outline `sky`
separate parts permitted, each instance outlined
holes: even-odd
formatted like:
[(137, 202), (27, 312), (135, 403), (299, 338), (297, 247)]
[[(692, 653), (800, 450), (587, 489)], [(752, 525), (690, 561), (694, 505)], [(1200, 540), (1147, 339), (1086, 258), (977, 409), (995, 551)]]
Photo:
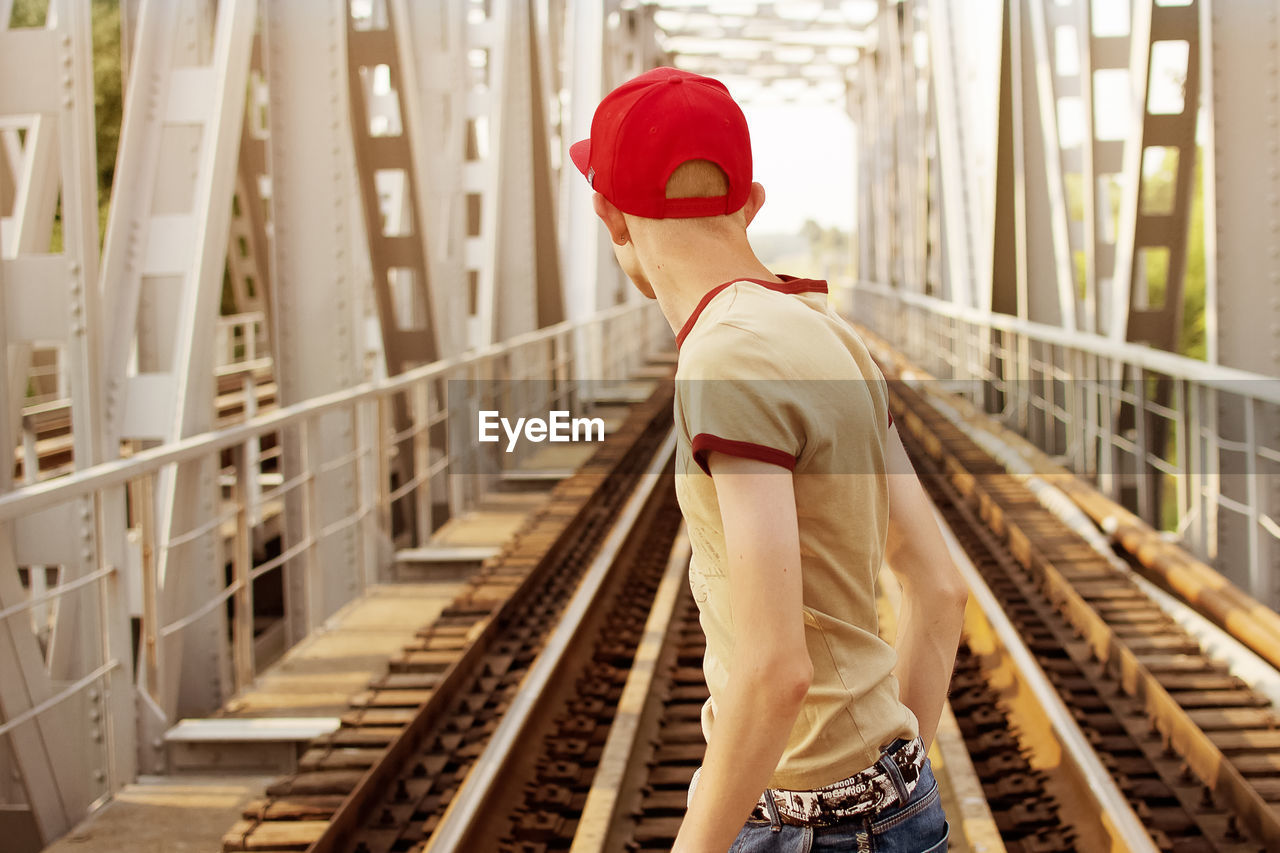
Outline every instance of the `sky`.
[(796, 233), (809, 218), (826, 227), (836, 226), (848, 232), (852, 228), (854, 216), (853, 181), (854, 155), (852, 122), (840, 107), (811, 104), (769, 105), (745, 101), (742, 105), (752, 137), (754, 177), (766, 188), (766, 202), (752, 227), (757, 233)]
[[(767, 200), (752, 229), (758, 233), (796, 233), (808, 218), (822, 225), (851, 231), (854, 225), (854, 126), (842, 106), (807, 97), (791, 103), (755, 96), (757, 87), (744, 96), (736, 92), (733, 78), (723, 78), (744, 110), (752, 135), (755, 179), (765, 186)], [(1101, 139), (1122, 139), (1128, 131), (1128, 71), (1098, 71), (1095, 88), (1097, 133)], [(1150, 105), (1153, 112), (1181, 112), (1181, 84), (1175, 70), (1186, 65), (1185, 44), (1159, 41), (1153, 51), (1153, 80)], [(1129, 0), (1093, 0), (1095, 31), (1101, 36), (1127, 33), (1130, 11)], [(1082, 136), (1083, 121), (1077, 98), (1061, 102), (1058, 117), (1063, 145), (1078, 144)], [(1074, 42), (1062, 42), (1065, 33), (1058, 31), (1057, 54), (1063, 58), (1060, 73), (1074, 73)], [(1184, 0), (1166, 0), (1173, 5)]]

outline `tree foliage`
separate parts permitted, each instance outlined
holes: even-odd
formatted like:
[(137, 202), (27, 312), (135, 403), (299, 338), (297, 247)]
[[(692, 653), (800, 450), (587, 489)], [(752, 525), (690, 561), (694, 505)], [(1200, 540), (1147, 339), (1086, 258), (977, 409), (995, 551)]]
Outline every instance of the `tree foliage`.
[[(92, 0), (91, 5), (93, 63), (100, 236), (104, 231), (122, 119), (123, 105), (121, 66), (121, 21), (119, 0)], [(49, 0), (15, 0), (10, 21), (10, 27), (44, 27), (47, 22)], [(60, 223), (55, 223), (54, 251), (60, 247)]]

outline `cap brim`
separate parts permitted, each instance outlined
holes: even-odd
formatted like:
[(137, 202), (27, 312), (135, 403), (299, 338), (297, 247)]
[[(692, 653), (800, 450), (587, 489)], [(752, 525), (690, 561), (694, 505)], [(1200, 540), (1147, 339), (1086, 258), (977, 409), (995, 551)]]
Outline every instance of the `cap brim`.
[(590, 138), (575, 143), (571, 145), (569, 150), (570, 156), (574, 164), (584, 176), (588, 174), (590, 156), (591, 144)]

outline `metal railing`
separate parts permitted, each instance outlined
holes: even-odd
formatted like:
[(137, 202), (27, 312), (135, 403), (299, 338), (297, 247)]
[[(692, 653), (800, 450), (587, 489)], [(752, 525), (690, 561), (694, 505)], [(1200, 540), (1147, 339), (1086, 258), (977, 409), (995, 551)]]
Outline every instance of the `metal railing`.
[[(282, 584), (287, 595), (300, 588), (309, 630), (335, 608), (312, 601), (336, 569), (353, 580), (345, 587), (351, 598), (384, 576), (392, 555), (385, 546), (398, 532), (408, 546), (423, 545), (444, 518), (430, 510), (444, 500), (450, 517), (465, 511), (479, 497), (490, 446), (443, 435), (454, 380), (533, 378), (557, 379), (560, 397), (498, 400), (504, 415), (545, 414), (548, 402), (571, 404), (576, 381), (622, 381), (653, 352), (670, 345), (670, 330), (653, 303), (615, 307), (581, 323), (564, 323), (347, 390), (268, 412), (235, 425), (0, 495), (0, 546), (26, 597), (0, 612), (7, 631), (30, 638), (30, 648), (47, 652), (43, 674), (4, 670), (3, 679), (32, 677), (30, 709), (0, 724), (0, 736), (53, 743), (56, 732), (72, 732), (69, 742), (92, 746), (50, 758), (69, 763), (58, 772), (85, 781), (84, 806), (129, 782), (138, 763), (153, 767), (160, 740), (138, 740), (136, 709), (167, 725), (178, 715), (213, 711), (186, 707), (176, 685), (185, 668), (200, 667), (220, 679), (223, 697), (250, 685), (255, 675), (255, 583), (275, 573), (293, 572), (301, 585)], [(205, 510), (181, 516), (186, 522), (162, 538), (157, 497), (178, 466), (205, 466), (214, 492), (190, 503)], [(284, 509), (302, 520), (298, 528), (287, 527), (281, 551), (268, 559), (255, 540), (255, 521)], [(47, 569), (23, 561), (24, 539), (58, 534), (68, 541), (66, 562)], [(258, 445), (269, 437), (297, 454), (303, 465), (297, 473), (264, 480)], [(328, 518), (323, 491), (343, 472), (356, 487), (352, 512)], [(318, 557), (327, 541), (355, 532), (354, 565), (324, 565)], [(348, 451), (327, 456), (318, 452), (335, 427), (350, 442)], [(70, 641), (80, 650), (57, 673), (52, 646)], [(400, 503), (417, 506), (417, 524), (396, 526)], [(202, 637), (217, 637), (212, 659), (194, 655)], [(57, 583), (35, 583), (31, 579), (50, 570)], [(396, 469), (408, 475), (393, 483)], [(397, 468), (407, 456), (413, 465)]]
[(835, 289), (850, 317), (874, 330), (922, 368), (994, 416), (1156, 527), (1180, 538), (1190, 550), (1269, 606), (1280, 605), (1280, 394), (1280, 379), (1211, 364), (1139, 345), (960, 307), (945, 300), (867, 283)]
[(238, 314), (218, 316), (215, 332), (215, 349), (218, 367), (241, 364), (269, 356), (270, 349), (267, 343), (265, 316), (262, 312), (250, 312)]
[[(19, 432), (16, 436), (15, 458), (22, 464), (22, 481), (29, 483), (44, 478), (63, 475), (72, 469), (74, 453), (70, 436), (72, 413), (61, 345), (34, 349), (27, 378), (30, 392), (24, 400)], [(245, 418), (252, 417), (256, 412), (256, 399), (251, 392), (255, 386), (254, 374), (271, 370), (271, 358), (265, 335), (265, 316), (261, 311), (218, 317), (215, 332), (215, 371), (220, 380), (232, 376), (240, 376)], [(53, 468), (40, 472), (41, 453), (63, 458), (62, 462), (52, 462)]]

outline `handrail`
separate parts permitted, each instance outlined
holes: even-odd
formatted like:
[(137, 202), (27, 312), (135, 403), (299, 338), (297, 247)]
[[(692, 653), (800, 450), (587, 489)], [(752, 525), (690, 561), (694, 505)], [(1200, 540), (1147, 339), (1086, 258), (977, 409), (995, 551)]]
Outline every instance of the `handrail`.
[(836, 286), (846, 289), (890, 298), (954, 318), (1005, 331), (1022, 334), (1050, 343), (1088, 350), (1177, 378), (1191, 380), (1225, 391), (1280, 405), (1280, 378), (1215, 364), (1133, 343), (1122, 342), (1097, 334), (1063, 329), (1055, 326), (1025, 320), (1009, 315), (958, 305), (948, 300), (868, 282), (859, 282)]
[(649, 310), (649, 303), (616, 305), (581, 321), (566, 321), (414, 368), (402, 374), (367, 382), (258, 415), (243, 423), (208, 431), (158, 447), (139, 452), (127, 459), (113, 460), (60, 477), (28, 485), (0, 496), (0, 521), (13, 519), (57, 505), (85, 493), (121, 485), (137, 477), (166, 465), (191, 461), (211, 453), (227, 449), (319, 415), (401, 392), (416, 384), (464, 366), (599, 324), (629, 313)]

